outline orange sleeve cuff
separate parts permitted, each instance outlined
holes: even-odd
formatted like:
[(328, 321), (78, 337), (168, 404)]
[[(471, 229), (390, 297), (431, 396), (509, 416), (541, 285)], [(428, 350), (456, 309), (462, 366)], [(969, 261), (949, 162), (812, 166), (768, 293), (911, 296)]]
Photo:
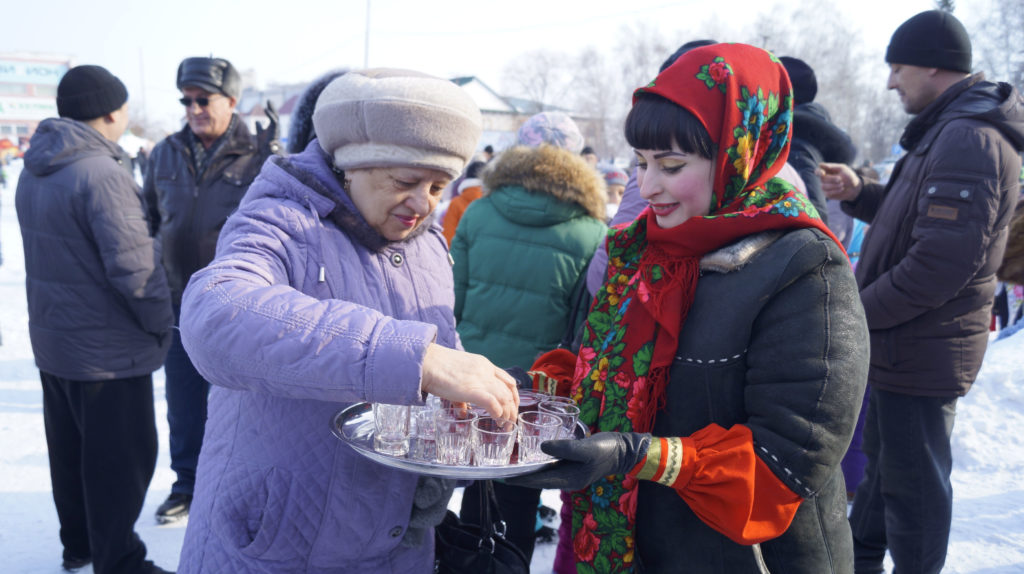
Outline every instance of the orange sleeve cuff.
[(630, 474), (640, 479), (651, 480), (673, 488), (706, 524), (739, 544), (750, 545), (777, 537), (788, 528), (803, 499), (787, 487), (754, 452), (752, 435), (748, 427), (736, 425), (727, 430), (713, 423), (689, 437), (677, 438), (654, 438), (644, 459), (631, 470)]

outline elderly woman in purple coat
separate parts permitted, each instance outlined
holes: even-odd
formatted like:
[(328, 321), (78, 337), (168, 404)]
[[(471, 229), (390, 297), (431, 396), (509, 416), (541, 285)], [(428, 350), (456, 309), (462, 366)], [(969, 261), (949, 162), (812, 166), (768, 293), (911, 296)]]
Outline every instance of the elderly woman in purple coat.
[(453, 278), (445, 240), (431, 216), (446, 185), (466, 167), (481, 134), (481, 114), (471, 99), (452, 82), (405, 70), (371, 70), (345, 73), (326, 86), (312, 115), (316, 137), (302, 153), (269, 161), (221, 232), (216, 260), (193, 276), (184, 295), (181, 326), (184, 345), (200, 372), (213, 383), (194, 500), (178, 571), (185, 573), (261, 572), (318, 573), (350, 572), (405, 573), (433, 571), (433, 525), (440, 522), (453, 487), (449, 481), (425, 478), (371, 462), (332, 436), (327, 426), (333, 413), (356, 401), (420, 405), (427, 394), (483, 406), (495, 417), (514, 418), (518, 401), (514, 378), (481, 356), (463, 352), (455, 332)]

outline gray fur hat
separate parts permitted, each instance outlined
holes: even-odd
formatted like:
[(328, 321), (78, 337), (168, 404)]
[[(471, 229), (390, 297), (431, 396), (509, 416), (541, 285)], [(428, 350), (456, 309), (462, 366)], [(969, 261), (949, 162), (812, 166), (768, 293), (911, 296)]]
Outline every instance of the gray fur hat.
[(325, 152), (332, 156), (336, 167), (342, 169), (396, 166), (413, 166), (437, 169), (457, 178), (474, 153), (483, 128), (479, 108), (465, 91), (450, 81), (413, 71), (394, 69), (372, 69), (349, 72), (331, 81), (319, 96), (313, 114), (313, 125), (320, 145)]

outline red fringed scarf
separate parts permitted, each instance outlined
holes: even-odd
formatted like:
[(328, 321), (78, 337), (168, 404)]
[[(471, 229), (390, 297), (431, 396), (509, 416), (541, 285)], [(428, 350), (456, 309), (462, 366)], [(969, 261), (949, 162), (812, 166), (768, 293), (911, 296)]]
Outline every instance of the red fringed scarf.
[[(631, 224), (608, 237), (609, 264), (605, 284), (595, 298), (588, 317), (574, 375), (573, 396), (581, 405), (581, 418), (593, 431), (651, 432), (656, 414), (665, 401), (668, 373), (677, 350), (679, 335), (696, 292), (700, 258), (709, 252), (761, 231), (815, 227), (832, 236), (809, 202), (790, 184), (774, 177), (787, 158), (792, 111), (790, 82), (777, 58), (762, 50), (741, 44), (717, 44), (688, 52), (641, 91), (657, 94), (691, 111), (703, 124), (719, 146), (710, 215), (692, 218), (675, 228), (661, 229), (649, 208)], [(573, 495), (574, 546), (579, 574), (633, 572), (636, 496), (636, 479), (619, 475), (607, 477)]]

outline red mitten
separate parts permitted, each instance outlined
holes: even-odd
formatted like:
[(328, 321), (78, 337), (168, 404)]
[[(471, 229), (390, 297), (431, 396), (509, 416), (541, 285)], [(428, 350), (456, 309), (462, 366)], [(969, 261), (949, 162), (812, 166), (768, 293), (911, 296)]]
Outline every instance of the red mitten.
[(538, 357), (527, 373), (533, 378), (533, 389), (553, 395), (566, 397), (570, 396), (571, 387), (576, 364), (577, 355), (565, 349), (555, 349)]

